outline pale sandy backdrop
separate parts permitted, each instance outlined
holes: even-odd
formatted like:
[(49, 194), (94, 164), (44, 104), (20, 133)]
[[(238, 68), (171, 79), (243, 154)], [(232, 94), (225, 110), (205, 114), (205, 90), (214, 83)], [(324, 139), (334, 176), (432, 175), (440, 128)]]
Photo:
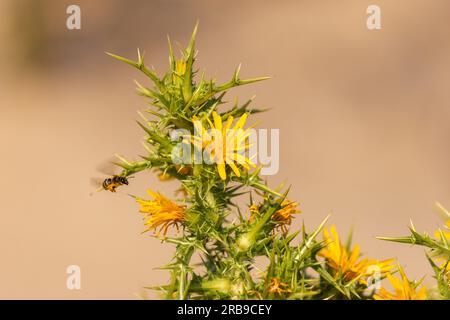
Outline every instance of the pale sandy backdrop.
[[(177, 185), (159, 183), (151, 173), (139, 175), (129, 188), (116, 195), (100, 193), (90, 198), (89, 178), (98, 175), (95, 167), (114, 153), (132, 157), (143, 152), (140, 141), (144, 133), (135, 125), (136, 111), (146, 106), (143, 99), (135, 95), (133, 79), (142, 79), (134, 70), (105, 56), (105, 50), (134, 58), (136, 48), (140, 47), (157, 70), (165, 70), (167, 61), (166, 33), (184, 46), (196, 21), (200, 20), (198, 65), (220, 80), (226, 80), (239, 63), (243, 63), (242, 76), (272, 75), (272, 80), (230, 92), (230, 100), (237, 94), (243, 100), (256, 94), (255, 106), (270, 107), (272, 111), (257, 116), (263, 128), (281, 128), (281, 167), (277, 176), (268, 178), (272, 185), (285, 181), (292, 185), (291, 198), (300, 201), (303, 213), (296, 219), (295, 228), (303, 221), (312, 229), (328, 214), (343, 233), (354, 227), (356, 241), (370, 257), (397, 257), (413, 278), (430, 273), (422, 249), (382, 242), (375, 239), (376, 235), (404, 235), (411, 218), (418, 229), (432, 232), (440, 221), (434, 208), (436, 199), (450, 208), (450, 2), (446, 0), (346, 1), (162, 1), (78, 0), (82, 10), (82, 31), (69, 31), (65, 28), (66, 8), (72, 1), (1, 0), (0, 5), (0, 144), (1, 148), (0, 221), (0, 298), (133, 299), (143, 286), (165, 283), (169, 274), (153, 269), (167, 262), (171, 255), (171, 247), (139, 233), (144, 229), (136, 206), (126, 192), (142, 196), (147, 186), (169, 194)], [(366, 27), (366, 7), (374, 2), (382, 8), (382, 31), (369, 31)], [(78, 264), (82, 271), (82, 290), (72, 292), (66, 288), (66, 266)]]

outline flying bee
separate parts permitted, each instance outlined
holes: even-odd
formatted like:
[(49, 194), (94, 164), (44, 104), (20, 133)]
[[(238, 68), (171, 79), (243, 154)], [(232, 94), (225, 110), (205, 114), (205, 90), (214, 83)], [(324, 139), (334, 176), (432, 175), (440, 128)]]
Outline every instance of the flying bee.
[(128, 185), (129, 183), (127, 177), (115, 175), (111, 177), (105, 179), (102, 184), (102, 188), (111, 192), (116, 192), (116, 188), (123, 185)]
[[(117, 188), (123, 185), (128, 185), (129, 183), (128, 179), (126, 177), (118, 175), (113, 175), (103, 180), (99, 179), (92, 179), (92, 184), (96, 186), (100, 186), (96, 191), (101, 191), (105, 190), (107, 191), (114, 192), (115, 193)], [(92, 196), (93, 194), (94, 193), (89, 194)]]
[(108, 175), (108, 177), (104, 179), (94, 178), (91, 179), (91, 184), (98, 187), (97, 191), (101, 191), (104, 190), (112, 192), (116, 192), (116, 189), (121, 186), (130, 184), (128, 178), (118, 173), (117, 172), (117, 164), (111, 161), (106, 161), (97, 167), (97, 170), (102, 173)]

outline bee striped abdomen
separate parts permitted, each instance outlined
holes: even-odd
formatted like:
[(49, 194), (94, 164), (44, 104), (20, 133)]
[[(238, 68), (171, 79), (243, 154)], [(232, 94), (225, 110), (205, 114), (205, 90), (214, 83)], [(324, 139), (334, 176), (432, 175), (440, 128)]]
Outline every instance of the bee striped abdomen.
[(104, 180), (102, 186), (104, 190), (107, 190), (111, 192), (116, 192), (116, 188), (122, 185), (128, 185), (128, 181), (126, 177), (116, 175), (116, 176), (111, 177)]

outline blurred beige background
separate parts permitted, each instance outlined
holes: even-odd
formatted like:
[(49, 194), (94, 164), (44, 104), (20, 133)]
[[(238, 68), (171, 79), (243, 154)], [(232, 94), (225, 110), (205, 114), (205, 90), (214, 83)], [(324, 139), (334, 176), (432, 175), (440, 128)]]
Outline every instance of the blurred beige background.
[[(447, 0), (345, 1), (190, 1), (162, 0), (158, 1), (78, 0), (82, 13), (82, 30), (70, 31), (65, 28), (66, 8), (72, 1), (2, 0), (0, 4), (0, 135), (2, 179), (0, 186), (0, 298), (133, 299), (143, 286), (162, 284), (168, 279), (168, 273), (153, 269), (166, 263), (171, 255), (170, 245), (163, 245), (156, 239), (140, 234), (143, 228), (136, 206), (126, 192), (142, 195), (148, 186), (171, 195), (174, 184), (162, 184), (150, 173), (138, 175), (129, 188), (116, 195), (99, 193), (90, 198), (89, 177), (98, 176), (96, 166), (116, 152), (130, 158), (143, 152), (139, 141), (144, 135), (135, 124), (136, 111), (146, 107), (145, 100), (135, 94), (133, 79), (142, 79), (135, 70), (106, 56), (107, 51), (134, 58), (137, 46), (146, 52), (146, 60), (161, 72), (167, 65), (166, 33), (185, 46), (196, 20), (200, 20), (198, 65), (220, 80), (226, 80), (239, 63), (243, 63), (242, 76), (272, 75), (272, 80), (230, 92), (229, 99), (239, 94), (241, 101), (256, 94), (255, 106), (272, 107), (271, 111), (257, 116), (262, 128), (281, 128), (281, 168), (277, 176), (268, 178), (272, 185), (285, 181), (292, 185), (291, 198), (300, 201), (303, 213), (295, 220), (298, 227), (303, 219), (310, 230), (331, 212), (332, 220), (343, 234), (354, 226), (355, 240), (369, 256), (381, 258), (397, 257), (413, 278), (428, 274), (426, 281), (433, 280), (422, 249), (377, 241), (376, 235), (405, 235), (411, 218), (418, 229), (432, 232), (440, 222), (433, 205), (436, 199), (450, 208), (450, 4)], [(377, 3), (382, 9), (382, 31), (369, 31), (366, 27), (366, 7)], [(66, 266), (78, 264), (82, 271), (82, 289), (71, 291), (66, 288)]]

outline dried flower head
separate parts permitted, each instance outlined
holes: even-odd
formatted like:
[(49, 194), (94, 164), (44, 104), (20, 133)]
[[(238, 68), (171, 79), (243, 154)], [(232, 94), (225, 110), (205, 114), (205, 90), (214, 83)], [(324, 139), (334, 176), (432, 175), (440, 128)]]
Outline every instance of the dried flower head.
[(289, 285), (286, 283), (281, 282), (281, 279), (277, 277), (273, 277), (275, 278), (271, 278), (270, 283), (268, 288), (268, 292), (274, 294), (281, 296), (281, 295), (292, 292), (293, 291), (289, 289)]
[(299, 203), (288, 200), (284, 200), (281, 205), (282, 207), (272, 215), (272, 220), (276, 222), (276, 229), (277, 229), (282, 231), (280, 232), (287, 233), (289, 227), (292, 223), (292, 221), (294, 217), (293, 215), (301, 212), (298, 208), (298, 204)]

